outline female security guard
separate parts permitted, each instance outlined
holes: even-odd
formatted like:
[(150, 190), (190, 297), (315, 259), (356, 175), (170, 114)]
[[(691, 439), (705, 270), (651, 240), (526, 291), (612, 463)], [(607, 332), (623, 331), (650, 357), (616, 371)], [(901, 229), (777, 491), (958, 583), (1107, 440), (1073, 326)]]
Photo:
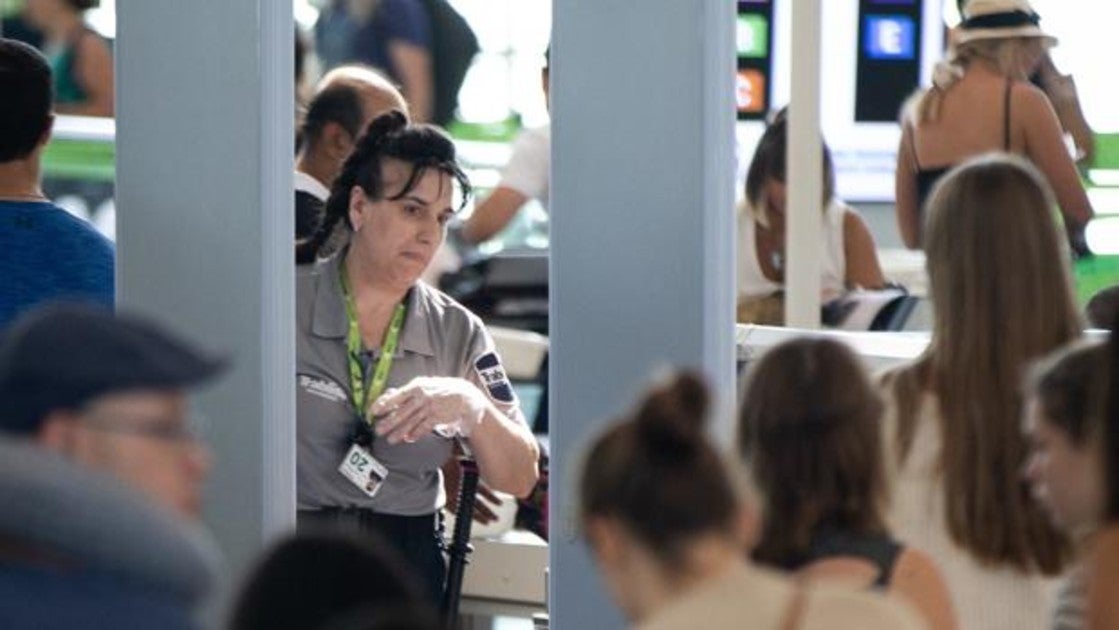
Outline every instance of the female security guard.
[[(403, 114), (393, 111), (372, 121), (334, 184), (320, 229), (297, 247), (297, 260), (304, 263), (297, 277), (297, 493), (300, 524), (336, 524), (377, 531), (404, 555), (436, 599), (441, 591), (444, 571), (438, 513), (445, 499), (440, 468), (452, 454), (455, 439), (460, 437), (479, 463), (481, 478), (490, 488), (521, 496), (530, 492), (537, 478), (537, 446), (523, 418), (492, 341), (479, 318), (444, 294), (417, 280), (443, 240), (445, 224), (452, 215), (453, 181), (458, 181), (465, 197), (470, 187), (456, 162), (453, 143), (433, 126), (408, 124)], [(334, 240), (342, 241), (341, 250), (329, 256), (323, 246)]]

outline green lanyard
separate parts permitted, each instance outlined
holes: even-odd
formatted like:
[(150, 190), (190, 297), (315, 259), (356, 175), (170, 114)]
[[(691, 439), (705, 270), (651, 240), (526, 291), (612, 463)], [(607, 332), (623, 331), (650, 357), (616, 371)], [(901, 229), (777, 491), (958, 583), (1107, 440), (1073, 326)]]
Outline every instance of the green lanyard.
[(406, 309), (403, 303), (397, 304), (383, 343), (379, 359), (376, 365), (368, 394), (365, 389), (364, 371), (360, 357), (363, 347), (354, 303), (349, 288), (345, 268), (340, 271), (341, 286), (345, 300), (348, 323), (347, 347), (352, 393), (352, 402), (360, 418), (371, 426), (373, 419), (369, 413), (368, 408), (385, 390), (403, 324)]

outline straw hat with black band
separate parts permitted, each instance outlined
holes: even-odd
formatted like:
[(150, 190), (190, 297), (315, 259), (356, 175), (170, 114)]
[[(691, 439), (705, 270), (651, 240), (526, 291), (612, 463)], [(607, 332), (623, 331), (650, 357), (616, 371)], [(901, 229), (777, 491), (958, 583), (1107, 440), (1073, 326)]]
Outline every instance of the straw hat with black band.
[(1039, 25), (1040, 17), (1026, 0), (971, 0), (965, 4), (962, 10), (963, 19), (954, 32), (954, 44), (959, 45), (978, 40), (1015, 38), (1041, 38), (1051, 47), (1057, 45), (1058, 40), (1041, 29)]

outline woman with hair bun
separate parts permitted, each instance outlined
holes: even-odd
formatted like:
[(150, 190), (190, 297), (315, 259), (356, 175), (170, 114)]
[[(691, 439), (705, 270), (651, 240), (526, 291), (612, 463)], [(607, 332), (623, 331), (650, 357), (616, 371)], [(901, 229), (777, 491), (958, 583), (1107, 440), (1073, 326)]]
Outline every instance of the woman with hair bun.
[(445, 500), (440, 467), (451, 457), (457, 438), (471, 450), (487, 487), (518, 496), (528, 495), (536, 482), (538, 450), (491, 339), (478, 317), (419, 278), (444, 238), (446, 224), (455, 212), (453, 183), (457, 181), (465, 197), (470, 186), (456, 161), (453, 142), (434, 126), (409, 124), (402, 112), (392, 111), (371, 121), (335, 181), (319, 228), (297, 246), (297, 260), (305, 264), (297, 275), (297, 497), (300, 526), (344, 526), (377, 531), (398, 549), (424, 581), (433, 599), (441, 594), (444, 570), (438, 514)]
[(705, 437), (709, 396), (700, 378), (684, 373), (648, 392), (633, 415), (613, 425), (592, 444), (584, 462), (579, 483), (582, 526), (596, 561), (618, 605), (635, 626), (646, 629), (712, 628), (858, 630), (925, 628), (907, 607), (878, 595), (816, 584), (799, 585), (788, 579), (752, 565), (746, 556), (756, 514), (720, 455)]

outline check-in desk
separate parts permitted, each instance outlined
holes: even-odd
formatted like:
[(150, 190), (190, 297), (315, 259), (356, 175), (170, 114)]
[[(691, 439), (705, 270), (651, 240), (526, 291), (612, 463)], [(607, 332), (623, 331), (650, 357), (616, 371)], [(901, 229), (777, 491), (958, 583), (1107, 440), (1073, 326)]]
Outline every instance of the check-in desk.
[(736, 348), (740, 377), (745, 370), (746, 365), (756, 359), (768, 349), (782, 342), (805, 335), (827, 337), (844, 342), (859, 356), (864, 360), (869, 369), (876, 371), (916, 358), (928, 344), (929, 332), (862, 332), (831, 330), (810, 331), (788, 328), (738, 324), (736, 328)]
[(461, 610), (466, 628), (531, 628), (533, 615), (546, 612), (546, 582), (545, 571), (548, 561), (548, 547), (546, 542), (531, 532), (514, 530), (494, 539), (476, 539), (471, 542), (474, 548), (464, 579)]

